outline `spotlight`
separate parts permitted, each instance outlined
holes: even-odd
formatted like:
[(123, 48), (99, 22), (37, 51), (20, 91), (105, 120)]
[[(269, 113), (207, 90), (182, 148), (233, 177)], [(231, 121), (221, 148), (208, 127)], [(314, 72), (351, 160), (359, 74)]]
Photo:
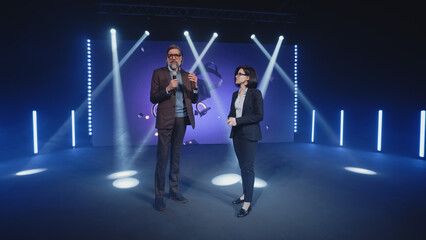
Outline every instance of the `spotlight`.
[(279, 35), (279, 40), (283, 40), (284, 38), (285, 37), (281, 35), (280, 37)]
[(186, 30), (184, 33), (185, 36), (188, 36), (189, 34), (188, 30), (187, 32)]
[(148, 37), (150, 34), (150, 32), (149, 31), (145, 31), (145, 33)]
[(110, 31), (111, 34), (115, 34), (116, 32), (116, 31), (113, 27)]
[(217, 37), (218, 35), (215, 31), (213, 34), (213, 37)]
[(252, 34), (251, 37), (251, 39), (254, 39), (255, 38), (255, 34)]

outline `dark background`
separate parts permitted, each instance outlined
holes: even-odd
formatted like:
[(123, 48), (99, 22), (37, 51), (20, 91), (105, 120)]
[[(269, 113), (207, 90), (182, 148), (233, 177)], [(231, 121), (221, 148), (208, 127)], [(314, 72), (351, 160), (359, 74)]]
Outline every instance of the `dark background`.
[[(71, 109), (75, 109), (86, 99), (86, 39), (108, 39), (111, 26), (119, 29), (122, 39), (138, 39), (145, 29), (151, 32), (150, 40), (184, 41), (183, 30), (189, 30), (194, 41), (207, 41), (215, 30), (220, 34), (216, 41), (229, 42), (251, 42), (250, 34), (255, 33), (261, 42), (275, 44), (279, 35), (286, 35), (285, 44), (299, 44), (299, 88), (332, 128), (334, 135), (338, 136), (339, 110), (344, 109), (346, 118), (345, 147), (375, 151), (376, 145), (377, 109), (384, 109), (383, 152), (406, 155), (416, 157), (418, 152), (419, 111), (426, 108), (424, 61), (425, 47), (425, 17), (419, 2), (407, 1), (396, 3), (374, 1), (367, 3), (340, 1), (264, 1), (252, 3), (235, 1), (220, 5), (216, 2), (203, 2), (185, 3), (166, 1), (110, 1), (115, 2), (135, 2), (143, 4), (273, 12), (291, 12), (296, 14), (295, 24), (261, 23), (242, 21), (202, 20), (179, 18), (165, 18), (133, 16), (96, 15), (96, 1), (87, 1), (80, 3), (74, 1), (48, 2), (20, 2), (2, 5), (1, 26), (1, 54), (0, 152), (32, 154), (32, 139), (31, 110), (37, 110), (39, 117), (39, 139), (42, 146), (69, 116)], [(301, 102), (300, 107), (299, 126), (296, 141), (308, 142), (310, 138), (311, 109), (304, 108)], [(323, 144), (338, 145), (324, 127), (317, 126), (316, 142)], [(86, 118), (82, 118), (78, 134), (80, 141), (88, 144)]]

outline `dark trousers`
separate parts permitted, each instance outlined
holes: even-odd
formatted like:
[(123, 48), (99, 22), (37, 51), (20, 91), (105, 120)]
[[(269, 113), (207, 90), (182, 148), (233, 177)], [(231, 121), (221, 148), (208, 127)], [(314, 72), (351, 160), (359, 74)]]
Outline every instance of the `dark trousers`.
[[(156, 197), (160, 198), (164, 196), (165, 188), (165, 174), (168, 160), (170, 151), (171, 153), (169, 179), (170, 193), (175, 194), (179, 192), (179, 188), (178, 183), (180, 167), (180, 155), (184, 137), (186, 130), (186, 121), (189, 121), (184, 117), (175, 117), (175, 126), (171, 129), (158, 129), (157, 159), (156, 169), (155, 174), (155, 193)], [(170, 144), (171, 146), (171, 152), (170, 150)]]
[(254, 171), (254, 163), (256, 151), (257, 151), (258, 141), (250, 141), (246, 139), (240, 134), (235, 134), (233, 140), (233, 144), (235, 152), (237, 156), (241, 172), (242, 183), (243, 187), (244, 199), (245, 202), (251, 202), (252, 200), (255, 176)]

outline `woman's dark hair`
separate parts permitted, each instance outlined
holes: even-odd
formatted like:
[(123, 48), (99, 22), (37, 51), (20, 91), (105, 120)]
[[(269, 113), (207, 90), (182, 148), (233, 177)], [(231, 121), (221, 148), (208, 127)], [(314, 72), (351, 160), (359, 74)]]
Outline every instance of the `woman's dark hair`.
[[(247, 84), (247, 88), (256, 88), (258, 84), (258, 79), (256, 71), (252, 67), (244, 65), (242, 66), (238, 66), (235, 71), (234, 75), (234, 79), (240, 69), (244, 69), (243, 70), (246, 76), (249, 76), (249, 79)], [(235, 85), (239, 87), (238, 83), (237, 85), (236, 83)]]

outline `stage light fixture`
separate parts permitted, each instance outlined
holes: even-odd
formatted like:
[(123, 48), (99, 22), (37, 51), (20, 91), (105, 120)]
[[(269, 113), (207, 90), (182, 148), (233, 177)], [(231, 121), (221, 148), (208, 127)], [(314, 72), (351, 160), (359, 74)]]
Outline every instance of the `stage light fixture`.
[(381, 151), (382, 143), (382, 120), (383, 112), (384, 111), (380, 110), (378, 112), (378, 131), (377, 146), (377, 150), (380, 151)]
[(184, 31), (184, 35), (187, 36), (189, 35), (189, 32), (188, 31)]
[(145, 35), (149, 36), (150, 34), (150, 32), (146, 30), (144, 33)]
[[(88, 72), (87, 75), (88, 75), (87, 80), (88, 91), (90, 90), (91, 91), (91, 87), (92, 83), (91, 68), (89, 69), (90, 66), (88, 66)], [(87, 60), (91, 60), (91, 52), (90, 48), (91, 44), (91, 40), (89, 39), (87, 39), (88, 44), (87, 51)], [(87, 105), (88, 109), (91, 109), (92, 104), (91, 99), (91, 93), (92, 92), (88, 92), (88, 102)], [(90, 128), (88, 123), (88, 135), (90, 136), (92, 135), (91, 126)], [(90, 116), (88, 120), (91, 120), (91, 118)], [(88, 112), (89, 114), (89, 111)]]
[(73, 109), (71, 112), (71, 121), (72, 127), (71, 125), (72, 133), (72, 146), (74, 149), (76, 145), (75, 142), (75, 112)]
[(116, 31), (113, 27), (110, 31), (111, 34), (116, 34)]
[(255, 34), (252, 34), (250, 38), (253, 39), (255, 38)]
[(280, 35), (282, 36), (279, 36), (279, 40), (284, 40), (284, 36)]
[(425, 143), (425, 110), (423, 110), (421, 111), (420, 128), (420, 138), (419, 155), (420, 157), (424, 157)]
[(315, 110), (313, 110), (312, 113), (312, 121), (311, 136), (311, 141), (313, 144), (314, 140), (314, 136), (315, 122)]
[(215, 31), (213, 34), (213, 38), (214, 36), (215, 38), (219, 36), (218, 35)]
[(33, 126), (33, 142), (34, 154), (37, 154), (38, 152), (38, 144), (37, 127), (37, 113), (34, 109), (32, 112)]
[[(298, 52), (297, 45), (295, 45), (294, 48), (294, 64), (295, 62), (294, 69), (294, 119), (296, 120), (296, 118), (298, 111), (297, 107), (298, 95), (298, 89), (297, 68)], [(297, 133), (297, 129), (298, 125), (297, 126), (297, 121), (295, 121), (294, 124), (294, 132)]]
[(343, 127), (344, 123), (344, 110), (341, 110), (340, 113), (340, 146), (343, 146), (343, 135), (344, 125)]

